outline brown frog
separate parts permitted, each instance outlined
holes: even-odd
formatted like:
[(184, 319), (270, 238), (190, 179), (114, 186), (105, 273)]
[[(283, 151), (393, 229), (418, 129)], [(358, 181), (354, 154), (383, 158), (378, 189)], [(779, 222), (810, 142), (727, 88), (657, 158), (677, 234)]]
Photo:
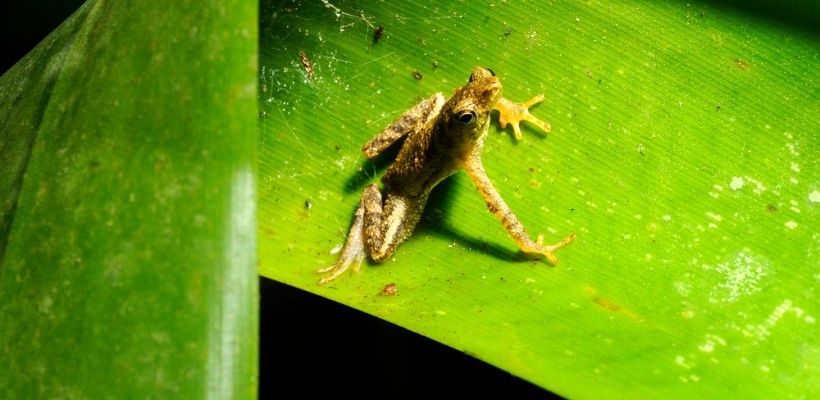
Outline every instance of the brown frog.
[(369, 159), (373, 159), (403, 136), (407, 136), (394, 162), (380, 179), (386, 187), (384, 200), (377, 184), (371, 184), (364, 189), (351, 229), (338, 261), (329, 267), (317, 270), (318, 274), (331, 272), (320, 280), (319, 285), (331, 281), (351, 267), (358, 274), (362, 260), (368, 254), (376, 263), (388, 259), (411, 234), (420, 218), (430, 193), (438, 183), (461, 169), (465, 170), (483, 197), (489, 209), (499, 220), (509, 235), (523, 252), (542, 255), (553, 265), (559, 260), (553, 253), (576, 239), (573, 233), (554, 245), (543, 245), (541, 234), (534, 242), (526, 233), (523, 226), (501, 197), (486, 174), (480, 158), (490, 123), (490, 110), (498, 110), (501, 127), (512, 124), (517, 139), (521, 139), (519, 121), (530, 121), (545, 131), (550, 131), (550, 125), (532, 116), (527, 109), (545, 98), (541, 94), (524, 103), (514, 103), (501, 97), (502, 85), (492, 70), (479, 67), (474, 69), (467, 84), (456, 90), (448, 101), (439, 92), (402, 114), (384, 130), (363, 146), (362, 152)]

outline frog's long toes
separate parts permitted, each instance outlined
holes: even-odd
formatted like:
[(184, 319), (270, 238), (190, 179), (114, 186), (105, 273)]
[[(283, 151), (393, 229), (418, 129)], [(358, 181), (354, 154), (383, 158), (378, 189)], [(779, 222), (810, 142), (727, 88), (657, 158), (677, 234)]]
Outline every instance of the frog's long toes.
[(332, 270), (331, 273), (321, 278), (318, 282), (319, 285), (321, 285), (335, 279), (343, 273), (348, 269), (349, 264), (344, 264), (338, 266), (334, 265), (329, 267), (316, 270), (316, 272), (321, 273), (327, 272)]
[(557, 264), (558, 260), (557, 256), (553, 253), (571, 243), (575, 240), (575, 234), (573, 233), (563, 239), (559, 242), (551, 245), (543, 245), (543, 235), (541, 234), (538, 235), (535, 242), (538, 246), (538, 253), (546, 257), (549, 262), (553, 265)]
[[(334, 264), (328, 267), (322, 268), (315, 270), (316, 273), (325, 273), (330, 272), (329, 274), (321, 278), (318, 282), (320, 285), (328, 282), (336, 278), (345, 272), (349, 268), (352, 263), (347, 260), (342, 259), (338, 261)], [(357, 266), (354, 265), (354, 270), (358, 270)]]
[(332, 270), (337, 266), (334, 265), (329, 266), (324, 268), (321, 268), (314, 270), (314, 273), (316, 273), (320, 274), (328, 272)]
[(550, 132), (551, 130), (551, 126), (550, 124), (532, 116), (532, 115), (528, 113), (524, 116), (523, 120), (526, 120), (535, 124), (544, 131), (546, 132)]
[(528, 108), (537, 103), (542, 102), (545, 98), (546, 97), (542, 94), (538, 94), (526, 102), (525, 105)]
[(320, 279), (318, 283), (321, 285), (335, 279), (341, 275), (351, 267), (353, 272), (358, 276), (360, 273), (361, 264), (365, 256), (364, 252), (354, 252), (345, 254), (334, 264), (328, 267), (322, 268), (315, 270), (316, 273), (329, 273), (329, 274)]
[(517, 140), (521, 140), (523, 136), (522, 135), (518, 121), (511, 121), (510, 124), (512, 125), (516, 139)]

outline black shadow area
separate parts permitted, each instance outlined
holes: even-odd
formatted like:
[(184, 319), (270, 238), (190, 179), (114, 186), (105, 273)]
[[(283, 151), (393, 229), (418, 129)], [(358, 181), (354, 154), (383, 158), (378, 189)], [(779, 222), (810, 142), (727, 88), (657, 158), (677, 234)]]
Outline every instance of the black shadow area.
[(379, 398), (398, 399), (431, 398), (516, 398), (560, 399), (560, 397), (488, 364), (422, 336), (351, 308), (303, 291), (262, 277), (260, 283), (261, 300), (260, 339), (260, 399), (287, 398)]

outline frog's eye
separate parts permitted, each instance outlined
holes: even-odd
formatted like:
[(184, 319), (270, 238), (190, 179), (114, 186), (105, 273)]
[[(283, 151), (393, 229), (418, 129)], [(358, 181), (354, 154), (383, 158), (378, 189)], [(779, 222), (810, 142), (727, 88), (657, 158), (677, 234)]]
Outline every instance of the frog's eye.
[(467, 110), (459, 112), (455, 115), (456, 120), (461, 124), (466, 125), (474, 123), (477, 119), (477, 113), (472, 110)]

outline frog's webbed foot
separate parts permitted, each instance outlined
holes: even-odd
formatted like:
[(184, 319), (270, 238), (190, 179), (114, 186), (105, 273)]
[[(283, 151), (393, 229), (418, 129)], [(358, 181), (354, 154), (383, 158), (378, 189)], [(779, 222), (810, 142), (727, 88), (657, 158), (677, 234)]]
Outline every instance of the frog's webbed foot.
[(558, 260), (554, 253), (558, 250), (573, 242), (576, 236), (574, 232), (557, 243), (550, 245), (543, 245), (543, 234), (538, 235), (535, 245), (528, 249), (523, 250), (529, 253), (534, 253), (544, 255), (551, 264), (553, 265), (557, 264)]
[(499, 122), (502, 128), (505, 128), (508, 123), (513, 125), (514, 132), (517, 140), (521, 140), (522, 136), (519, 125), (520, 121), (528, 121), (533, 123), (548, 133), (551, 129), (551, 125), (531, 115), (528, 109), (531, 106), (544, 100), (544, 94), (539, 94), (528, 101), (524, 103), (516, 103), (503, 98), (499, 99), (493, 109), (499, 110)]
[(336, 263), (328, 267), (315, 270), (316, 273), (330, 273), (319, 280), (318, 284), (324, 284), (336, 278), (345, 272), (352, 266), (354, 273), (359, 274), (362, 261), (366, 255), (364, 246), (363, 233), (364, 207), (361, 204), (357, 209), (351, 229), (339, 258)]

